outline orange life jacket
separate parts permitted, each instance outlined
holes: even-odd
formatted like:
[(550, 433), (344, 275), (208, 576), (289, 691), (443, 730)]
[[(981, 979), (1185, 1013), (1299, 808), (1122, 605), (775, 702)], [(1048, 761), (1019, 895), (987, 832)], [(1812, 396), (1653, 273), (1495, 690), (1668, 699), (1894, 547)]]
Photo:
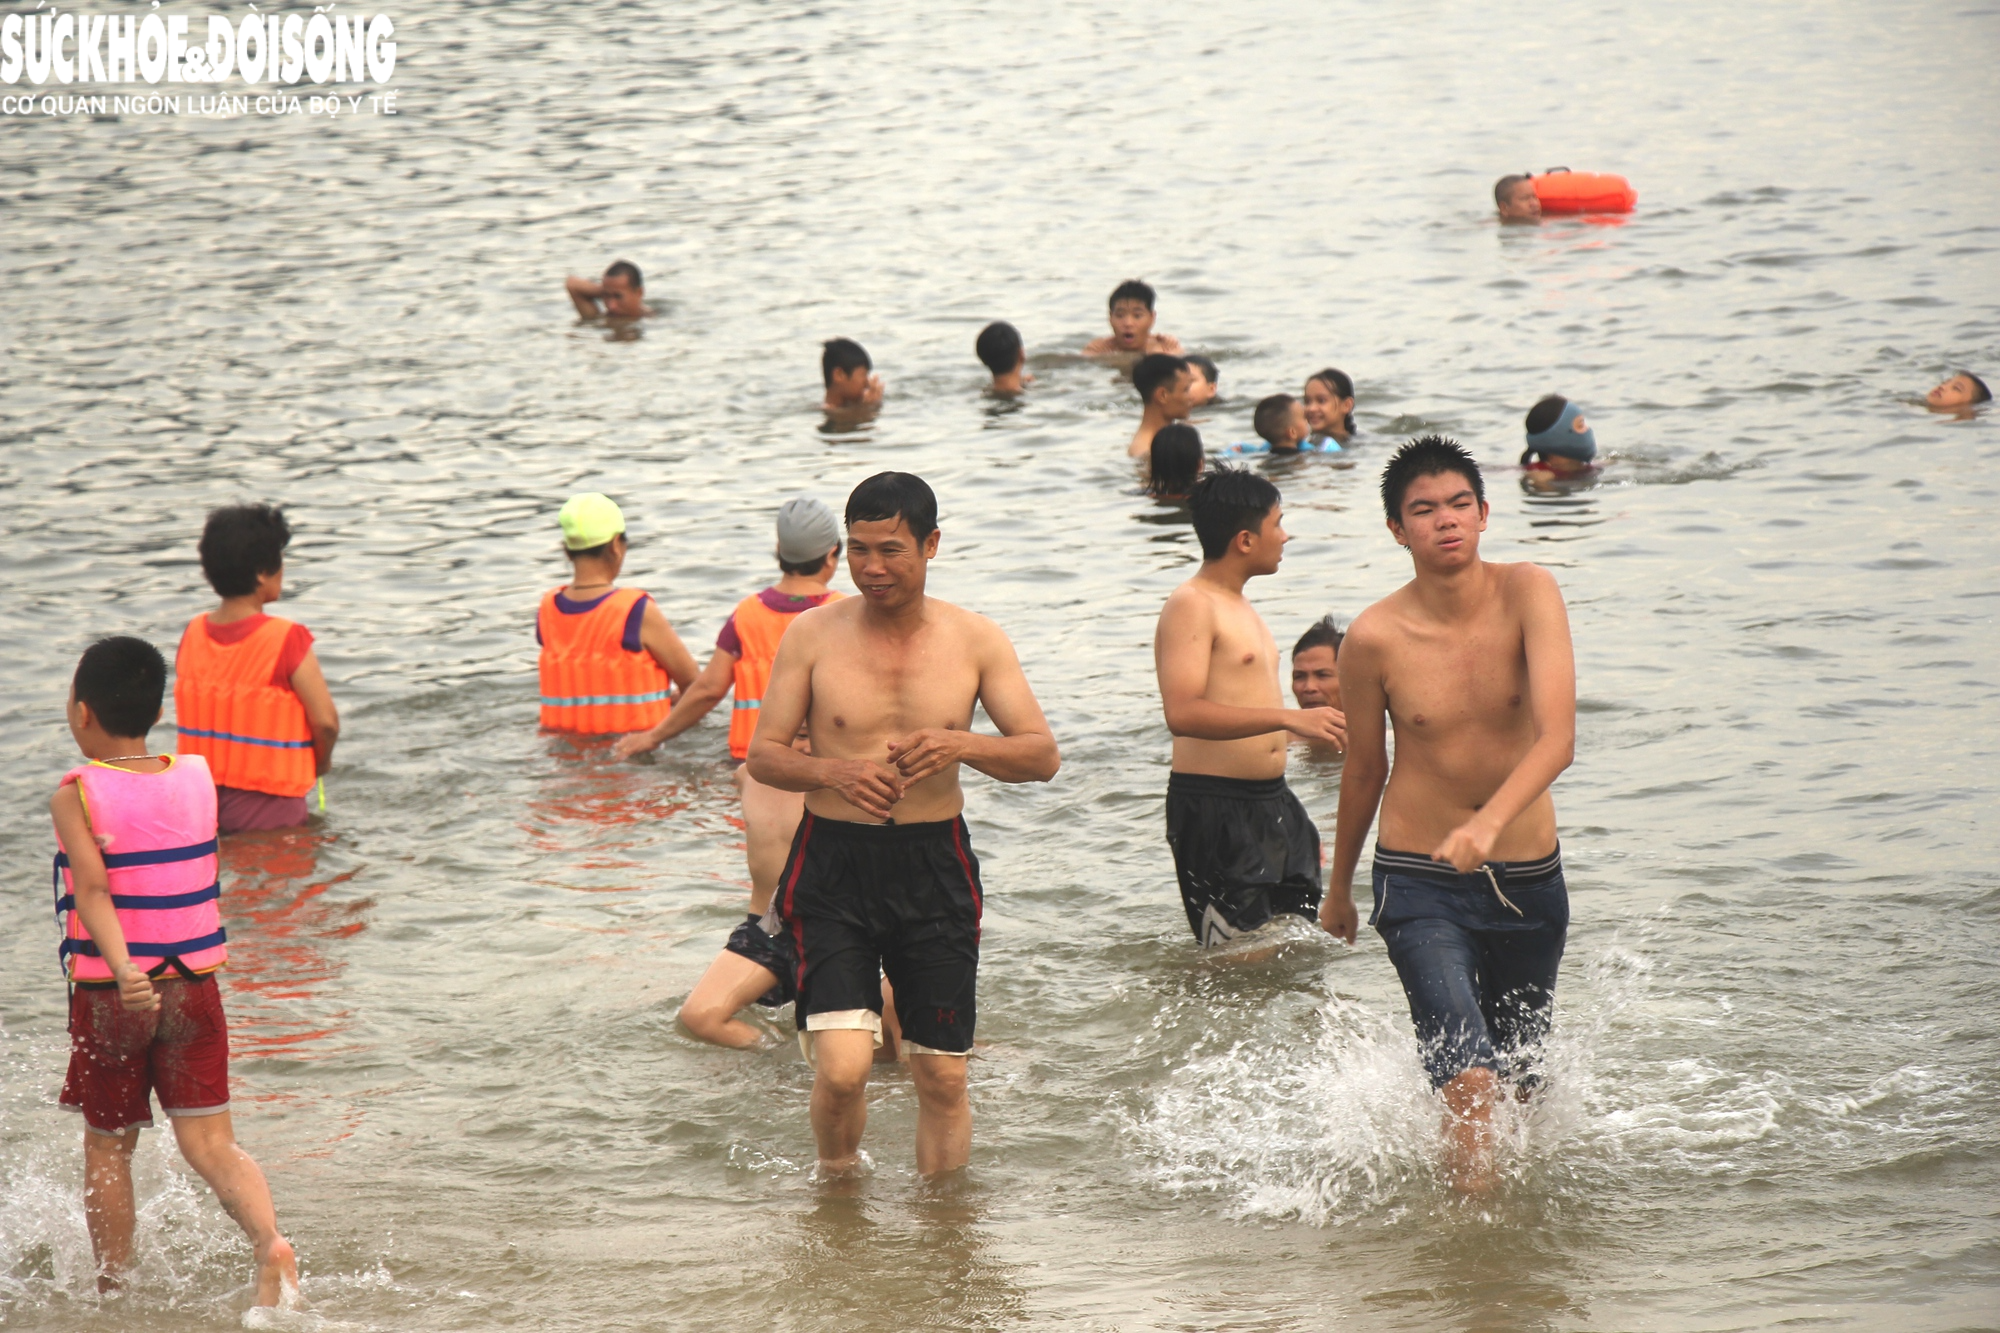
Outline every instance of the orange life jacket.
[[(767, 687), (780, 640), (800, 613), (776, 611), (765, 605), (760, 594), (746, 598), (734, 609), (734, 622), (741, 649), (734, 670), (732, 691), (734, 698), (729, 733), (729, 748), (733, 758), (745, 759), (760, 716), (761, 701)], [(822, 606), (843, 596), (839, 591), (831, 591)]]
[(187, 625), (177, 651), (175, 697), (178, 754), (204, 756), (217, 785), (288, 797), (304, 796), (316, 781), (312, 731), (302, 702), (292, 688), (271, 683), (293, 622), (275, 616), (236, 644), (219, 644), (211, 638), (200, 614)]
[(601, 734), (642, 730), (654, 726), (669, 715), (671, 677), (644, 648), (629, 653), (623, 646), (624, 627), (634, 605), (648, 595), (639, 589), (623, 588), (613, 591), (588, 612), (566, 615), (555, 605), (559, 589), (545, 595), (537, 615), (542, 644), (539, 663), (541, 725), (545, 728), (583, 734)]
[(1637, 194), (1624, 177), (1617, 175), (1557, 170), (1530, 178), (1543, 211), (1548, 214), (1621, 213), (1631, 212), (1636, 203)]

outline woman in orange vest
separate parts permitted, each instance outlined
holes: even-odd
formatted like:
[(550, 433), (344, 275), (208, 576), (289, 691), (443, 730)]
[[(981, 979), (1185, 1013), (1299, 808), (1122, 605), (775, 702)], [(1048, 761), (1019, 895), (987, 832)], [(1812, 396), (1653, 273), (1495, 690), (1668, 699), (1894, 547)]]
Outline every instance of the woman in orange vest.
[(650, 596), (640, 589), (615, 587), (627, 552), (624, 515), (615, 502), (600, 493), (583, 493), (568, 500), (559, 513), (565, 551), (572, 564), (572, 581), (542, 597), (537, 620), (541, 725), (548, 729), (595, 736), (652, 726), (669, 717), (671, 686), (687, 687), (697, 677), (693, 658)]
[(208, 516), (198, 549), (204, 574), (221, 600), (217, 609), (189, 621), (176, 654), (175, 704), (178, 753), (204, 756), (217, 788), (219, 830), (224, 833), (295, 826), (307, 822), (307, 795), (328, 768), (339, 731), (338, 715), (313, 648), (313, 636), (304, 626), (263, 612), (283, 594), (283, 555), (291, 534), (282, 511), (266, 504), (219, 508)]
[[(693, 1035), (719, 1045), (742, 1048), (758, 1045), (764, 1034), (734, 1015), (753, 1002), (776, 1008), (792, 1000), (796, 969), (787, 935), (767, 931), (763, 924), (804, 808), (802, 794), (782, 791), (754, 781), (743, 766), (781, 638), (800, 613), (843, 595), (830, 589), (842, 547), (838, 521), (828, 507), (814, 498), (789, 499), (778, 511), (776, 556), (782, 574), (777, 583), (739, 603), (718, 635), (716, 650), (699, 678), (682, 696), (671, 716), (656, 726), (620, 740), (614, 754), (622, 758), (645, 752), (691, 728), (728, 694), (735, 694), (728, 739), (744, 813), (747, 858), (752, 880), (750, 910), (682, 1006), (678, 1017)], [(887, 1032), (878, 1058), (895, 1059), (897, 1047), (894, 1032)]]

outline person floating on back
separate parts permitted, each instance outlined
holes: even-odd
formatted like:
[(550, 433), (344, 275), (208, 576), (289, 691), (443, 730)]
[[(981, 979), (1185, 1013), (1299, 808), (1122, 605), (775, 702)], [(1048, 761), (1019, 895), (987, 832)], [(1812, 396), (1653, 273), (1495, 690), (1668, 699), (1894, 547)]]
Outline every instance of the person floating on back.
[(1205, 459), (1203, 444), (1198, 431), (1189, 424), (1176, 422), (1163, 427), (1155, 434), (1150, 446), (1150, 462), (1147, 490), (1155, 499), (1184, 502), (1203, 470)]
[(1253, 428), (1260, 438), (1258, 442), (1246, 442), (1230, 445), (1226, 452), (1233, 455), (1261, 455), (1280, 456), (1304, 453), (1341, 453), (1341, 446), (1331, 439), (1319, 444), (1312, 442), (1304, 404), (1287, 394), (1269, 395), (1258, 402), (1253, 414)]
[(1132, 382), (1142, 401), (1142, 419), (1128, 447), (1128, 455), (1136, 458), (1149, 456), (1151, 443), (1158, 430), (1174, 421), (1184, 420), (1191, 411), (1190, 390), (1193, 373), (1185, 359), (1178, 356), (1150, 352), (1139, 359), (1132, 372)]
[(628, 261), (618, 260), (609, 266), (599, 281), (573, 276), (566, 278), (566, 291), (582, 318), (588, 320), (603, 318), (616, 322), (636, 320), (653, 312), (644, 302), (644, 282), (639, 268)]
[(183, 631), (176, 657), (175, 699), (178, 754), (202, 756), (217, 786), (220, 829), (225, 833), (293, 827), (308, 821), (307, 795), (329, 768), (341, 726), (307, 628), (262, 611), (283, 595), (284, 552), (292, 534), (282, 511), (267, 504), (220, 508), (209, 514), (198, 548), (204, 575), (221, 600), (216, 610), (194, 617)]
[(1304, 385), (1302, 395), (1309, 432), (1309, 442), (1324, 452), (1333, 452), (1324, 446), (1329, 442), (1338, 447), (1347, 447), (1355, 431), (1354, 419), (1355, 391), (1353, 382), (1343, 371), (1328, 367), (1311, 376)]
[(1288, 914), (1311, 922), (1320, 901), (1320, 839), (1311, 819), (1285, 782), (1288, 733), (1311, 742), (1345, 748), (1344, 718), (1331, 707), (1283, 708), (1277, 647), (1266, 624), (1242, 594), (1248, 579), (1277, 572), (1286, 541), (1278, 490), (1266, 479), (1249, 472), (1223, 468), (1211, 471), (1193, 486), (1189, 504), (1204, 560), (1198, 572), (1168, 597), (1159, 617), (1154, 644), (1162, 708), (1172, 739), (1172, 764), (1166, 799), (1166, 830), (1189, 926), (1204, 950), (1232, 945), (1231, 956), (1247, 961), (1277, 947), (1258, 948), (1257, 935)]
[(1967, 370), (1952, 375), (1928, 391), (1924, 397), (1929, 410), (1968, 416), (1979, 406), (1992, 400), (1992, 393), (1983, 380)]
[(1299, 708), (1328, 707), (1340, 712), (1342, 704), (1338, 675), (1338, 653), (1343, 634), (1329, 614), (1311, 625), (1296, 642), (1291, 657), (1291, 688)]
[[(884, 973), (891, 983), (917, 1097), (916, 1165), (932, 1177), (966, 1165), (972, 1132), (965, 1059), (974, 1041), (982, 888), (963, 813), (962, 766), (1007, 783), (1047, 782), (1060, 767), (1059, 751), (1009, 640), (992, 621), (926, 595), (927, 570), (940, 545), (935, 495), (921, 477), (888, 471), (863, 480), (846, 502), (847, 566), (860, 595), (804, 613), (781, 640), (749, 753), (751, 775), (766, 786), (804, 794), (805, 813), (779, 881), (777, 905), (798, 957), (797, 1028), (815, 1075), (810, 1107), (820, 1174), (840, 1174), (861, 1166), (867, 1080), (881, 1032)], [(999, 736), (973, 731), (974, 707), (983, 707)], [(795, 749), (795, 737), (809, 724), (812, 753)]]
[(851, 339), (835, 338), (823, 343), (822, 370), (825, 392), (822, 409), (838, 423), (853, 423), (870, 416), (879, 409), (884, 393), (884, 385), (881, 377), (872, 373), (872, 360), (864, 347)]
[[(1508, 1084), (1524, 1099), (1534, 1086), (1570, 917), (1550, 784), (1573, 760), (1575, 731), (1575, 675), (1566, 608), (1554, 576), (1536, 564), (1487, 564), (1478, 551), (1489, 513), (1478, 464), (1453, 441), (1431, 435), (1405, 443), (1383, 471), (1381, 493), (1390, 532), (1412, 555), (1414, 578), (1352, 621), (1337, 658), (1349, 740), (1339, 800), (1332, 878), (1319, 918), (1325, 929), (1352, 944), (1357, 926), (1351, 882), (1380, 803), (1371, 918), (1403, 983), (1427, 1072), (1449, 1111), (1447, 1173), (1460, 1190), (1483, 1193), (1495, 1179), (1493, 1113)], [(1385, 713), (1396, 735), (1393, 774), (1386, 750)]]
[(1493, 193), (1496, 207), (1500, 220), (1504, 223), (1532, 224), (1542, 221), (1542, 207), (1531, 177), (1523, 174), (1510, 174), (1502, 177), (1495, 183)]
[(295, 1304), (299, 1279), (292, 1247), (278, 1231), (270, 1190), (259, 1165), (235, 1142), (230, 1106), (228, 1034), (216, 976), (228, 953), (218, 909), (217, 787), (201, 754), (150, 755), (145, 737), (160, 716), (167, 668), (158, 650), (142, 640), (118, 636), (93, 643), (78, 662), (66, 710), (69, 729), (87, 763), (66, 773), (49, 804), (57, 839), (62, 962), (69, 983), (70, 1062), (59, 1103), (84, 1117), (85, 1216), (103, 1292), (117, 1289), (132, 1263), (137, 1216), (130, 1163), (141, 1129), (152, 1127), (151, 1100), (156, 1094), (184, 1157), (251, 1241), (256, 1268), (255, 1305)]
[(1183, 353), (1179, 340), (1171, 336), (1153, 332), (1155, 317), (1155, 290), (1143, 281), (1134, 279), (1122, 282), (1114, 290), (1109, 300), (1109, 318), (1111, 333), (1091, 341), (1083, 349), (1084, 356), (1129, 359), (1155, 353), (1178, 357)]
[(1184, 357), (1193, 373), (1190, 386), (1190, 402), (1192, 407), (1206, 406), (1217, 398), (1219, 391), (1219, 369), (1213, 359), (1203, 355), (1191, 354)]
[[(743, 812), (746, 854), (752, 885), (749, 911), (681, 1007), (678, 1018), (692, 1034), (708, 1042), (741, 1049), (759, 1044), (763, 1034), (735, 1015), (752, 1003), (775, 1009), (795, 999), (796, 959), (771, 907), (773, 893), (805, 808), (802, 795), (758, 783), (744, 766), (779, 643), (803, 612), (843, 596), (830, 588), (842, 548), (838, 521), (819, 500), (801, 497), (786, 501), (778, 510), (776, 559), (782, 575), (775, 584), (739, 603), (723, 626), (710, 661), (660, 725), (623, 738), (613, 751), (620, 759), (646, 752), (690, 729), (727, 695), (735, 694), (727, 742)], [(888, 1059), (896, 1056), (893, 1030), (884, 1042)]]
[(1023, 341), (1017, 329), (1009, 323), (1002, 321), (988, 324), (977, 337), (975, 345), (976, 355), (992, 376), (990, 392), (1001, 395), (1019, 394), (1034, 378), (1025, 372), (1025, 353)]
[(1525, 417), (1526, 446), (1519, 460), (1524, 469), (1557, 478), (1575, 477), (1595, 470), (1597, 449), (1594, 433), (1578, 406), (1559, 395), (1550, 394), (1538, 401)]
[(587, 736), (649, 729), (670, 717), (672, 686), (689, 687), (698, 676), (693, 658), (648, 592), (615, 586), (628, 550), (625, 519), (618, 505), (600, 493), (584, 493), (567, 500), (559, 514), (565, 553), (572, 566), (571, 582), (544, 595), (537, 612), (536, 639), (539, 649), (540, 723), (546, 729)]

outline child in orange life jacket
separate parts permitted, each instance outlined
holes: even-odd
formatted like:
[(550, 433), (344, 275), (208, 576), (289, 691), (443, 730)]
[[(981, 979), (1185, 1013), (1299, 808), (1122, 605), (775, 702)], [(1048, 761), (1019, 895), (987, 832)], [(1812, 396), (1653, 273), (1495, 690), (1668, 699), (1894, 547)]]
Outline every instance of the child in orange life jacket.
[(540, 722), (547, 729), (599, 736), (653, 726), (669, 718), (671, 685), (686, 688), (696, 679), (695, 661), (649, 594), (639, 589), (615, 587), (628, 549), (625, 520), (618, 505), (600, 493), (586, 493), (569, 498), (559, 513), (565, 551), (573, 567), (570, 583), (543, 596), (535, 634), (540, 648)]
[(209, 515), (198, 547), (204, 575), (222, 600), (216, 610), (190, 620), (177, 650), (175, 694), (178, 754), (203, 756), (216, 782), (220, 830), (225, 833), (297, 826), (307, 821), (307, 795), (329, 767), (340, 723), (313, 647), (313, 636), (303, 625), (265, 614), (262, 608), (283, 594), (283, 554), (292, 534), (281, 510), (265, 504), (219, 508)]
[[(842, 547), (838, 519), (817, 499), (799, 497), (787, 500), (778, 512), (776, 557), (782, 574), (777, 583), (739, 603), (719, 633), (714, 653), (698, 679), (684, 692), (670, 716), (654, 728), (622, 738), (613, 752), (621, 759), (649, 751), (692, 727), (728, 694), (735, 694), (728, 740), (742, 801), (752, 892), (748, 913), (680, 1009), (679, 1019), (693, 1035), (719, 1045), (746, 1049), (761, 1042), (760, 1030), (734, 1016), (752, 1002), (775, 1008), (792, 1001), (796, 972), (789, 935), (767, 930), (763, 923), (803, 812), (803, 795), (758, 784), (743, 766), (780, 640), (800, 613), (843, 596), (830, 588)], [(895, 1059), (897, 1047), (892, 1032), (877, 1057)]]
[(277, 1228), (269, 1187), (259, 1166), (234, 1140), (229, 1104), (228, 1039), (215, 973), (227, 956), (218, 910), (217, 795), (206, 760), (198, 754), (151, 756), (144, 738), (161, 713), (167, 667), (158, 651), (140, 639), (102, 639), (82, 654), (66, 711), (71, 732), (88, 763), (67, 772), (49, 804), (61, 852), (56, 859), (61, 948), (70, 994), (71, 1059), (59, 1103), (85, 1117), (85, 1209), (102, 1291), (114, 1290), (132, 1261), (136, 1214), (130, 1162), (140, 1129), (152, 1126), (150, 1099), (155, 1094), (173, 1126), (178, 1148), (253, 1242), (257, 1267), (256, 1304), (274, 1305), (297, 1297), (294, 1251)]

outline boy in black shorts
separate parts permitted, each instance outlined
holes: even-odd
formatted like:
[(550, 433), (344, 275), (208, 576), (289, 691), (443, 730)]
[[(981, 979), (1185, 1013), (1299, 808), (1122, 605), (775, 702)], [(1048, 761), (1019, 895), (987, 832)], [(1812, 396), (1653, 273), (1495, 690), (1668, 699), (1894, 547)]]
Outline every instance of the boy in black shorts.
[(1190, 510), (1205, 559), (1199, 571), (1168, 598), (1157, 625), (1155, 651), (1163, 708), (1173, 740), (1173, 760), (1166, 802), (1167, 833), (1190, 926), (1204, 949), (1243, 944), (1245, 959), (1266, 955), (1247, 939), (1286, 914), (1313, 920), (1322, 893), (1318, 830), (1285, 782), (1289, 733), (1320, 744), (1344, 747), (1344, 719), (1331, 707), (1282, 708), (1279, 653), (1268, 627), (1242, 594), (1249, 578), (1276, 572), (1286, 543), (1278, 491), (1267, 479), (1249, 472), (1221, 467), (1198, 480), (1190, 494)]

